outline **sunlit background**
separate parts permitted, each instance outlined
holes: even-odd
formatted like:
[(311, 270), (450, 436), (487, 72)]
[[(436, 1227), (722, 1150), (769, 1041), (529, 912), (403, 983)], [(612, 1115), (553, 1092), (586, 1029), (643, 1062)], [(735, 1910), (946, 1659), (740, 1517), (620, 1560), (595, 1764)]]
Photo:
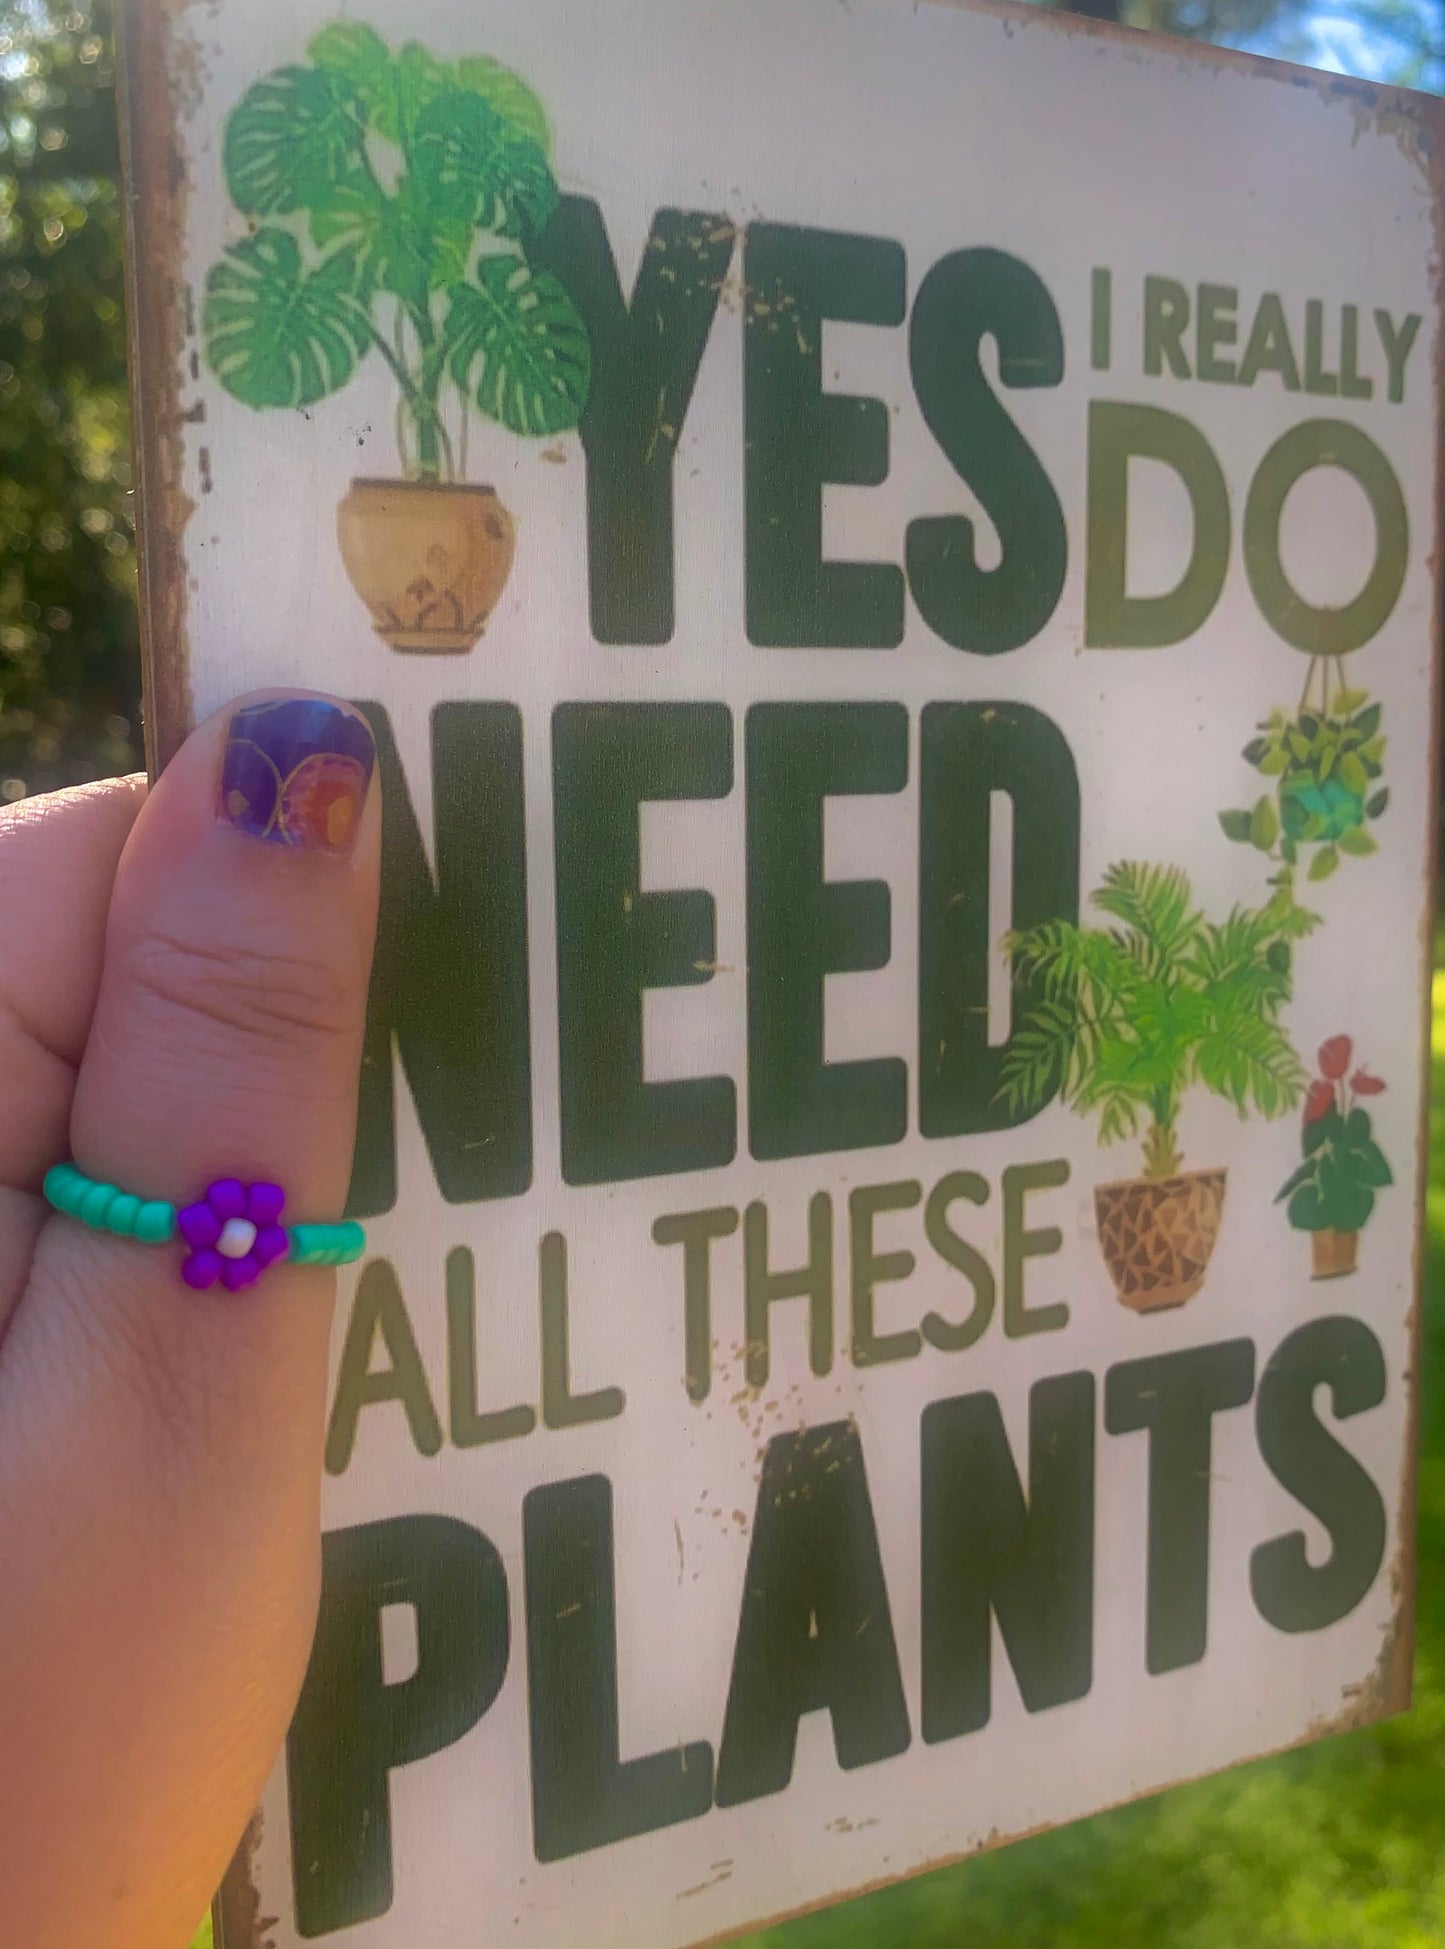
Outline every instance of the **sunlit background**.
[[(1445, 1126), (1440, 1127), (1432, 1203), (1420, 1556), (1420, 1641), (1417, 1709), (1406, 1719), (1172, 1793), (773, 1933), (774, 1949), (943, 1949), (1422, 1949), (1445, 1948), (1445, 1428), (1434, 1406), (1445, 1372), (1437, 1355), (1445, 1314), (1437, 1299), (1445, 1240)], [(140, 742), (117, 142), (109, 6), (0, 0), (0, 794), (7, 800), (138, 765)], [(1322, 8), (1293, 0), (1080, 0), (1080, 11), (1159, 31), (1244, 47), (1378, 80), (1445, 89), (1445, 4), (1382, 0)], [(1435, 1113), (1445, 1118), (1445, 988), (1437, 983)]]

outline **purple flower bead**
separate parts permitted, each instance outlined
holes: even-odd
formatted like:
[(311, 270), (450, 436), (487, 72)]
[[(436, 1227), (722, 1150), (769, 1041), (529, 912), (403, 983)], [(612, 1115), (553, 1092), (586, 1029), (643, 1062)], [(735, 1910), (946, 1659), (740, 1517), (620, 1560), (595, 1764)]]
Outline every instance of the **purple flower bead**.
[(190, 1251), (181, 1268), (183, 1280), (195, 1291), (207, 1290), (219, 1283), (233, 1294), (252, 1286), (266, 1268), (287, 1256), (289, 1237), (279, 1221), (285, 1205), (285, 1193), (279, 1185), (262, 1182), (246, 1186), (235, 1178), (213, 1181), (203, 1199), (178, 1211), (177, 1227)]
[(285, 1257), (291, 1247), (287, 1231), (277, 1223), (260, 1227), (252, 1251), (262, 1269)]
[(245, 1216), (260, 1228), (277, 1224), (285, 1205), (285, 1193), (279, 1185), (267, 1183), (256, 1183), (247, 1188)]
[(195, 1251), (186, 1259), (181, 1270), (184, 1281), (194, 1290), (199, 1291), (209, 1289), (220, 1279), (224, 1262), (214, 1250)]
[(245, 1217), (247, 1205), (246, 1188), (236, 1179), (226, 1179), (213, 1182), (208, 1188), (205, 1201), (213, 1212), (224, 1222)]
[(221, 1266), (221, 1284), (231, 1293), (238, 1293), (253, 1284), (260, 1275), (260, 1268), (249, 1254), (246, 1258), (235, 1260), (223, 1260)]
[(214, 1247), (222, 1232), (222, 1221), (205, 1201), (181, 1209), (176, 1216), (179, 1233), (195, 1254), (207, 1253)]

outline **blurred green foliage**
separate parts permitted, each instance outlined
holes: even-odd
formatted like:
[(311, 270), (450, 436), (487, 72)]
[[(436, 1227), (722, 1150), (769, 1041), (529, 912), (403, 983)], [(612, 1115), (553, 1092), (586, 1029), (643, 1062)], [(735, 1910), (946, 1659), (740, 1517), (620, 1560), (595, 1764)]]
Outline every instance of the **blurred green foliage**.
[(1305, 45), (1305, 22), (1314, 10), (1314, 0), (1118, 0), (1117, 18), (1125, 24), (1148, 31), (1185, 37), (1225, 46), (1253, 45), (1263, 36), (1268, 36), (1271, 52), (1284, 59), (1303, 56)]
[(1347, 13), (1353, 25), (1372, 47), (1383, 71), (1400, 84), (1439, 93), (1445, 88), (1445, 0), (1354, 0)]
[(138, 679), (125, 360), (120, 196), (113, 64), (105, 2), (65, 8), (40, 0), (0, 4), (0, 793), (7, 797), (135, 767), (138, 762)]

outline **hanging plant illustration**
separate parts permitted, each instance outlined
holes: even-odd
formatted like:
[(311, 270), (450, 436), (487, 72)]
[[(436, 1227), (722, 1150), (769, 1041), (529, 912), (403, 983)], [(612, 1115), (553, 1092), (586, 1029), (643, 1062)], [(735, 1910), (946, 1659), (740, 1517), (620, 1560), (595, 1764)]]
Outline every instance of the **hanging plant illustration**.
[(1079, 1114), (1097, 1117), (1101, 1144), (1142, 1137), (1141, 1175), (1095, 1190), (1100, 1245), (1122, 1304), (1140, 1312), (1180, 1305), (1200, 1290), (1218, 1236), (1227, 1184), (1224, 1168), (1185, 1172), (1176, 1125), (1185, 1095), (1197, 1085), (1232, 1104), (1240, 1114), (1280, 1118), (1301, 1099), (1306, 1074), (1279, 1018), (1290, 997), (1293, 943), (1312, 932), (1318, 921), (1279, 889), (1261, 909), (1238, 908), (1216, 923), (1195, 907), (1189, 878), (1177, 867), (1125, 862), (1110, 866), (1092, 902), (1114, 924), (1091, 927), (1053, 920), (1005, 941), (1016, 979), (1037, 997), (1024, 1015), (1004, 1062), (1001, 1095), (1015, 1113), (1033, 1114), (1058, 1095)]
[(1337, 1035), (1325, 1042), (1317, 1053), (1318, 1071), (1305, 1100), (1302, 1133), (1304, 1160), (1281, 1189), (1275, 1202), (1285, 1202), (1292, 1227), (1310, 1234), (1314, 1277), (1318, 1279), (1347, 1275), (1356, 1269), (1359, 1234), (1372, 1214), (1378, 1192), (1394, 1183), (1392, 1171), (1374, 1135), (1371, 1117), (1359, 1099), (1380, 1095), (1387, 1085), (1362, 1066), (1350, 1073), (1354, 1047), (1349, 1036)]
[(1293, 717), (1279, 709), (1257, 727), (1258, 733), (1241, 754), (1273, 786), (1250, 808), (1221, 812), (1220, 824), (1230, 840), (1250, 844), (1281, 864), (1276, 884), (1292, 887), (1298, 865), (1314, 883), (1330, 877), (1346, 857), (1366, 858), (1378, 849), (1370, 825), (1388, 809), (1389, 791), (1381, 782), (1386, 741), (1381, 734), (1382, 706), (1345, 682), (1343, 659), (1312, 658), (1300, 704)]
[(397, 389), (396, 428), (401, 480), (356, 482), (338, 512), (344, 562), (381, 635), (399, 650), (463, 650), (474, 646), (507, 581), (515, 542), (512, 520), (491, 487), (465, 485), (474, 416), (522, 437), (551, 437), (575, 427), (588, 397), (592, 361), (586, 328), (564, 286), (529, 256), (558, 202), (546, 110), (522, 78), (485, 56), (443, 62), (412, 41), (395, 54), (371, 27), (348, 19), (325, 26), (307, 47), (307, 62), (277, 69), (248, 88), (225, 125), (224, 162), (228, 190), (252, 233), (227, 249), (208, 275), (204, 312), (205, 355), (218, 381), (237, 400), (260, 411), (305, 409), (345, 387), (373, 353), (387, 365)]

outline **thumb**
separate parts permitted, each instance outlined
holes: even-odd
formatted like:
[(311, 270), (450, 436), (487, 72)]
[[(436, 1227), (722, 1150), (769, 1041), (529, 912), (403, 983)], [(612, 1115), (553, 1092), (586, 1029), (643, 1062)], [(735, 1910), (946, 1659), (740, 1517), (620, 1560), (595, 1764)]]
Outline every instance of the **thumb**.
[[(371, 731), (358, 712), (327, 699), (290, 693), (244, 700), (197, 730), (153, 789), (122, 855), (113, 892), (97, 1008), (76, 1084), (71, 1117), (72, 1156), (81, 1172), (147, 1199), (188, 1206), (219, 1178), (281, 1185), (287, 1222), (335, 1220), (344, 1200), (354, 1140), (359, 1065), (375, 924), (379, 841)], [(214, 1404), (221, 1362), (237, 1395), (275, 1387), (283, 1370), (314, 1406), (297, 1429), (313, 1435), (325, 1370), (332, 1277), (279, 1264), (251, 1291), (232, 1295), (222, 1287), (192, 1297), (181, 1281), (185, 1243), (143, 1250), (60, 1222), (49, 1227), (38, 1272), (53, 1271), (87, 1308), (92, 1340), (117, 1335), (128, 1357), (148, 1364), (173, 1417)]]
[[(30, 1283), (0, 1347), (0, 1504), (45, 1512), (23, 1535), (52, 1626), (32, 1659), (33, 1697), (45, 1706), (43, 1758), (93, 1874), (113, 1850), (132, 1864), (152, 1848), (184, 1903), (224, 1866), (282, 1737), (309, 1651), (318, 1576), (318, 1508), (333, 1272), (277, 1262), (248, 1290), (191, 1290), (182, 1278), (186, 1245), (143, 1246), (55, 1217), (39, 1237)], [(97, 1006), (75, 1087), (70, 1130), (73, 1161), (86, 1176), (183, 1208), (219, 1178), (281, 1185), (287, 1224), (337, 1220), (347, 1189), (377, 899), (379, 819), (370, 729), (350, 707), (318, 697), (279, 693), (243, 701), (196, 731), (157, 783), (134, 825), (115, 878)]]
[(271, 1178), (284, 1185), (290, 1221), (336, 1217), (345, 1195), (354, 1141), (356, 1092), (376, 914), (379, 825), (370, 789), (375, 751), (367, 721), (349, 707), (325, 698), (289, 693), (244, 700), (200, 727), (155, 786), (122, 855), (112, 899), (98, 1007), (75, 1093), (71, 1130), (76, 1165), (143, 1195), (182, 1204), (202, 1194), (209, 1177)]

